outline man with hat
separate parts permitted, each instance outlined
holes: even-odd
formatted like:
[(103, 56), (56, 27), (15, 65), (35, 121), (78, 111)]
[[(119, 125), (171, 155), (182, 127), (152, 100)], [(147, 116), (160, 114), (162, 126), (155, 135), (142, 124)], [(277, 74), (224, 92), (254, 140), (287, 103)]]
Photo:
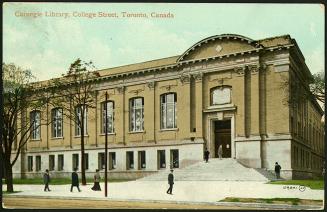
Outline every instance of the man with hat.
[(172, 192), (174, 181), (173, 169), (169, 170), (171, 171), (168, 176), (168, 183), (170, 187), (168, 188), (167, 193), (168, 194), (172, 194)]

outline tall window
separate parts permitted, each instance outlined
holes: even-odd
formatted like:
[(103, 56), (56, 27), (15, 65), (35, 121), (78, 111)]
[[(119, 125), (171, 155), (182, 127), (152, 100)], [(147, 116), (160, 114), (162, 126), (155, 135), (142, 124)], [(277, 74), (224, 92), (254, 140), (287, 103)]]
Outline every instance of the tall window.
[(220, 87), (216, 87), (212, 89), (211, 90), (211, 105), (217, 105), (231, 103), (231, 87), (227, 86), (218, 86)]
[(102, 133), (105, 133), (106, 123), (106, 106), (107, 108), (107, 121), (108, 119), (107, 132), (109, 133), (113, 133), (114, 131), (114, 102), (110, 101), (106, 102), (103, 102), (102, 105)]
[(177, 126), (177, 116), (176, 112), (177, 106), (176, 108), (177, 102), (177, 95), (174, 93), (167, 93), (169, 94), (165, 94), (161, 95), (161, 129), (165, 129), (176, 128)]
[(33, 156), (28, 156), (28, 171), (33, 171)]
[(105, 167), (105, 153), (98, 153), (98, 166), (99, 170), (103, 170)]
[(127, 151), (126, 154), (126, 168), (127, 170), (132, 169), (134, 169), (134, 156), (133, 151)]
[(114, 152), (110, 152), (109, 155), (109, 170), (115, 169), (116, 167), (116, 153)]
[(40, 138), (40, 121), (41, 123), (40, 117), (41, 119), (40, 111), (33, 111), (30, 113), (30, 117), (31, 125), (32, 125), (31, 130), (32, 134), (31, 135), (31, 139), (35, 140), (39, 140)]
[(89, 169), (89, 160), (88, 153), (84, 153), (84, 161), (85, 167), (84, 165), (86, 171), (87, 170)]
[(64, 167), (64, 156), (65, 155), (61, 154), (59, 155), (58, 156), (58, 171), (62, 171)]
[(55, 166), (55, 155), (49, 155), (49, 170), (52, 171), (54, 170)]
[(78, 169), (79, 163), (79, 154), (73, 154), (72, 157), (72, 166), (73, 170)]
[(63, 135), (63, 127), (62, 129), (63, 121), (63, 112), (62, 108), (56, 108), (52, 110), (52, 115), (51, 113), (52, 119), (52, 137), (56, 138), (64, 136)]
[(144, 99), (141, 97), (137, 98), (130, 99), (130, 131), (132, 132), (143, 131), (144, 129)]
[(41, 156), (36, 156), (36, 171), (40, 171), (41, 169)]
[(77, 125), (77, 122), (75, 125), (75, 134), (76, 136), (80, 136), (81, 134), (81, 127), (82, 115), (81, 113), (83, 109), (84, 111), (84, 135), (87, 135), (87, 107), (85, 106), (79, 106), (75, 108), (76, 118), (79, 120)]

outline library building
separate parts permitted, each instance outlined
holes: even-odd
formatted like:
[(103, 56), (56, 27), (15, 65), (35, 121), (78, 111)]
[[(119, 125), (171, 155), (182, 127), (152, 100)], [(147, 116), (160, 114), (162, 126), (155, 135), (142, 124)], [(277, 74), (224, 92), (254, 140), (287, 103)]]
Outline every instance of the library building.
[[(103, 173), (105, 161), (105, 121), (107, 117), (109, 178), (139, 178), (162, 170), (183, 168), (203, 160), (205, 150), (209, 149), (211, 158), (218, 157), (218, 147), (222, 144), (223, 158), (232, 158), (247, 167), (273, 169), (276, 161), (282, 166), (281, 177), (287, 179), (296, 179), (311, 178), (321, 175), (324, 158), (324, 133), (323, 110), (308, 89), (313, 77), (297, 44), (296, 40), (289, 35), (284, 35), (257, 40), (234, 34), (222, 34), (206, 38), (196, 43), (188, 49), (176, 56), (99, 70), (97, 79), (92, 81), (95, 92), (94, 101), (96, 105), (94, 108), (83, 107), (75, 108), (76, 113), (85, 110), (85, 129), (82, 133), (80, 127), (63, 115), (63, 108), (48, 105), (46, 110), (31, 110), (26, 107), (26, 119), (34, 120), (31, 136), (14, 167), (14, 177), (39, 178), (45, 170), (49, 168), (52, 177), (70, 177), (72, 170), (76, 168), (81, 171), (80, 134), (85, 133), (85, 164), (87, 177), (93, 177), (96, 169)], [(40, 124), (44, 119), (53, 120), (49, 126)], [(107, 91), (108, 101), (104, 100)], [(306, 98), (298, 98), (300, 94)]]

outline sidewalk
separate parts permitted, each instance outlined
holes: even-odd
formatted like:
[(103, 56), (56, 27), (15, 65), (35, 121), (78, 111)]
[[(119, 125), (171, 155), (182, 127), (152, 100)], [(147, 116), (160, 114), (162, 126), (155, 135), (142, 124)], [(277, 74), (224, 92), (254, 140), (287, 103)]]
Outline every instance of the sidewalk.
[(166, 181), (127, 181), (129, 182), (108, 183), (108, 198), (104, 197), (104, 183), (101, 183), (102, 191), (91, 191), (92, 184), (80, 187), (82, 191), (78, 192), (76, 188), (70, 193), (70, 185), (50, 185), (51, 192), (43, 192), (44, 185), (14, 185), (14, 189), (21, 192), (8, 195), (9, 196), (18, 196), (64, 198), (84, 198), (102, 200), (107, 199), (111, 200), (146, 201), (164, 201), (196, 203), (208, 203), (215, 204), (226, 197), (253, 198), (295, 198), (306, 199), (323, 200), (324, 194), (324, 190), (312, 190), (307, 187), (304, 191), (300, 191), (296, 185), (292, 190), (286, 188), (282, 185), (276, 185), (266, 184), (263, 182), (248, 182), (218, 181), (202, 181), (198, 182), (190, 181), (185, 181), (175, 182), (172, 196), (165, 193), (168, 188), (168, 185)]

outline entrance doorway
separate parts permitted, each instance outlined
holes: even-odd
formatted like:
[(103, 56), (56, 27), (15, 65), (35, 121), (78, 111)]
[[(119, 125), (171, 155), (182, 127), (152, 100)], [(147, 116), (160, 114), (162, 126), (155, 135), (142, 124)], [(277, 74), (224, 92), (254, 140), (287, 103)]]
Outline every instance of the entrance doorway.
[(219, 145), (222, 145), (223, 154), (222, 157), (225, 158), (231, 158), (231, 120), (220, 120), (214, 122), (215, 146), (215, 157), (218, 157), (218, 151)]

